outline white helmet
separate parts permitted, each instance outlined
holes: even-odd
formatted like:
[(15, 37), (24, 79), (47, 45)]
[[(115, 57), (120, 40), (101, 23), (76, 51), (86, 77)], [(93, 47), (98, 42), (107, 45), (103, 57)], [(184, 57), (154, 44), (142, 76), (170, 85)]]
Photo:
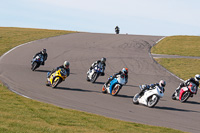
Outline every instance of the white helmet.
[(164, 80), (160, 80), (159, 85), (161, 87), (165, 87), (166, 83)]
[(200, 75), (198, 74), (196, 74), (194, 79), (196, 79), (194, 80), (199, 82), (200, 78)]
[(63, 65), (65, 68), (68, 68), (70, 64), (68, 61), (65, 61)]

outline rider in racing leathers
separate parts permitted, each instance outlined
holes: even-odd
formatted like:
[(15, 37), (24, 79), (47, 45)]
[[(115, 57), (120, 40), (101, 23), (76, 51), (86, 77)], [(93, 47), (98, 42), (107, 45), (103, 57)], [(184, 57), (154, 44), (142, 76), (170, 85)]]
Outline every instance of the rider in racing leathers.
[(101, 63), (103, 66), (103, 67), (102, 70), (103, 68), (101, 75), (102, 76), (104, 76), (105, 75), (104, 70), (105, 72), (106, 63), (105, 65), (106, 60), (107, 59), (103, 57), (103, 58), (100, 59), (102, 60), (98, 60), (91, 65), (90, 70), (94, 69), (97, 64)]
[(181, 82), (179, 86), (176, 90), (176, 92), (179, 94), (181, 88), (184, 87), (188, 86), (189, 81), (190, 82), (194, 83), (198, 88), (199, 86), (200, 75), (198, 74), (196, 74), (194, 78), (191, 78), (187, 80), (182, 83)]
[(49, 75), (48, 74), (48, 79), (51, 75), (52, 74), (58, 70), (60, 68), (64, 68), (65, 69), (67, 73), (67, 78), (70, 74), (70, 70), (69, 67), (70, 63), (67, 61), (65, 61), (64, 64), (58, 67), (57, 67), (51, 71)]
[(122, 78), (125, 77), (125, 85), (128, 81), (128, 68), (123, 68), (122, 70), (112, 76), (112, 78), (109, 78), (107, 82), (106, 83), (106, 87), (109, 83), (109, 82), (113, 80), (113, 79), (117, 77), (117, 75), (120, 75)]
[(35, 54), (36, 55), (32, 57), (35, 58), (37, 55), (42, 54), (43, 56), (43, 63), (42, 61), (41, 65), (44, 65), (46, 60), (47, 60), (48, 54), (47, 56), (46, 49), (43, 48), (42, 51), (39, 52)]
[(139, 91), (139, 96), (142, 96), (144, 94), (145, 90), (148, 90), (155, 87), (156, 86), (158, 86), (162, 91), (163, 89), (163, 94), (165, 90), (164, 88), (166, 84), (167, 83), (163, 80), (159, 80), (161, 81), (158, 83), (147, 85), (142, 85), (142, 89), (140, 93)]

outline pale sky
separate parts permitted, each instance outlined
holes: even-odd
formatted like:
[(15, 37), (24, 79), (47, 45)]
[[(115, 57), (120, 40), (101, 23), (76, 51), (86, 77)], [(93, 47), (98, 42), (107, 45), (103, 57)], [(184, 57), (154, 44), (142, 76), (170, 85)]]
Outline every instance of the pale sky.
[(88, 32), (101, 33), (114, 33), (114, 28), (118, 25), (120, 29), (120, 34), (148, 35), (162, 35), (166, 36), (177, 35), (200, 35), (200, 0), (1, 0), (0, 7), (0, 27), (20, 27), (33, 28), (52, 29), (67, 30)]

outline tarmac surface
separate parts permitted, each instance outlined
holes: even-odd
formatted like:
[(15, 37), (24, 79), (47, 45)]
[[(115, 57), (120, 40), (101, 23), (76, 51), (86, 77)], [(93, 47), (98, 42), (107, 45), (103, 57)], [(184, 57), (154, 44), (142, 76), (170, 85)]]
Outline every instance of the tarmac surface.
[[(163, 36), (122, 35), (92, 33), (75, 33), (34, 41), (14, 49), (0, 57), (0, 80), (8, 86), (13, 91), (19, 94), (39, 101), (56, 105), (65, 108), (73, 109), (101, 115), (112, 118), (133, 122), (145, 124), (172, 128), (195, 133), (200, 133), (199, 125), (200, 111), (200, 98), (198, 94), (193, 97), (188, 99), (188, 102), (182, 103), (171, 99), (171, 95), (178, 86), (181, 81), (155, 62), (149, 52), (151, 47)], [(140, 91), (138, 85), (145, 84), (149, 84), (159, 82), (160, 79), (164, 79), (167, 83), (164, 96), (153, 109), (142, 105), (134, 105), (132, 102), (132, 97)], [(109, 94), (103, 94), (101, 91), (102, 86), (109, 76), (120, 71), (123, 67), (127, 67), (129, 70), (129, 80), (127, 85), (123, 86), (117, 96), (112, 96)], [(70, 63), (71, 75), (55, 89), (45, 86), (47, 72), (62, 64), (67, 59)], [(105, 75), (98, 78), (95, 84), (86, 81), (86, 73), (93, 62), (94, 62), (102, 57), (107, 57)], [(41, 50), (42, 48), (46, 48), (49, 55), (44, 67), (43, 65), (35, 71), (31, 71), (31, 60), (34, 54)]]

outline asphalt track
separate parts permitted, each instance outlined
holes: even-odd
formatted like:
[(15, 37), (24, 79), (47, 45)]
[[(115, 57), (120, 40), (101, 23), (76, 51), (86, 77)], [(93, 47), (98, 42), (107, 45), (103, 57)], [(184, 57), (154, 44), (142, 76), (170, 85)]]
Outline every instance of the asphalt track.
[[(92, 113), (127, 121), (141, 123), (151, 125), (167, 127), (189, 132), (199, 133), (200, 129), (199, 128), (200, 124), (199, 120), (200, 116), (200, 99), (199, 94), (190, 99), (185, 103), (171, 100), (171, 95), (174, 91), (181, 81), (173, 76), (162, 67), (154, 61), (149, 52), (151, 47), (163, 36), (122, 35), (89, 33), (74, 33), (35, 41), (16, 48), (0, 58), (0, 80), (7, 84), (9, 88), (17, 93), (39, 101), (56, 105), (65, 108), (69, 108)], [(132, 98), (139, 90), (138, 85), (154, 83), (158, 82), (161, 79), (165, 79), (167, 83), (164, 97), (158, 103), (155, 108), (148, 108), (142, 105), (134, 105), (132, 102)], [(124, 86), (117, 96), (113, 96), (101, 93), (101, 87), (110, 75), (112, 75), (122, 69), (124, 67), (128, 67), (129, 71), (129, 80), (126, 86)], [(46, 73), (56, 67), (62, 64), (66, 60), (70, 61), (71, 75), (55, 89), (45, 86), (46, 77)], [(98, 78), (96, 83), (93, 84), (86, 81), (86, 72), (92, 63), (102, 57), (106, 57), (107, 59), (106, 76)], [(35, 72), (31, 71), (30, 62), (34, 54), (43, 48), (46, 48), (49, 56), (44, 67), (43, 65)]]

